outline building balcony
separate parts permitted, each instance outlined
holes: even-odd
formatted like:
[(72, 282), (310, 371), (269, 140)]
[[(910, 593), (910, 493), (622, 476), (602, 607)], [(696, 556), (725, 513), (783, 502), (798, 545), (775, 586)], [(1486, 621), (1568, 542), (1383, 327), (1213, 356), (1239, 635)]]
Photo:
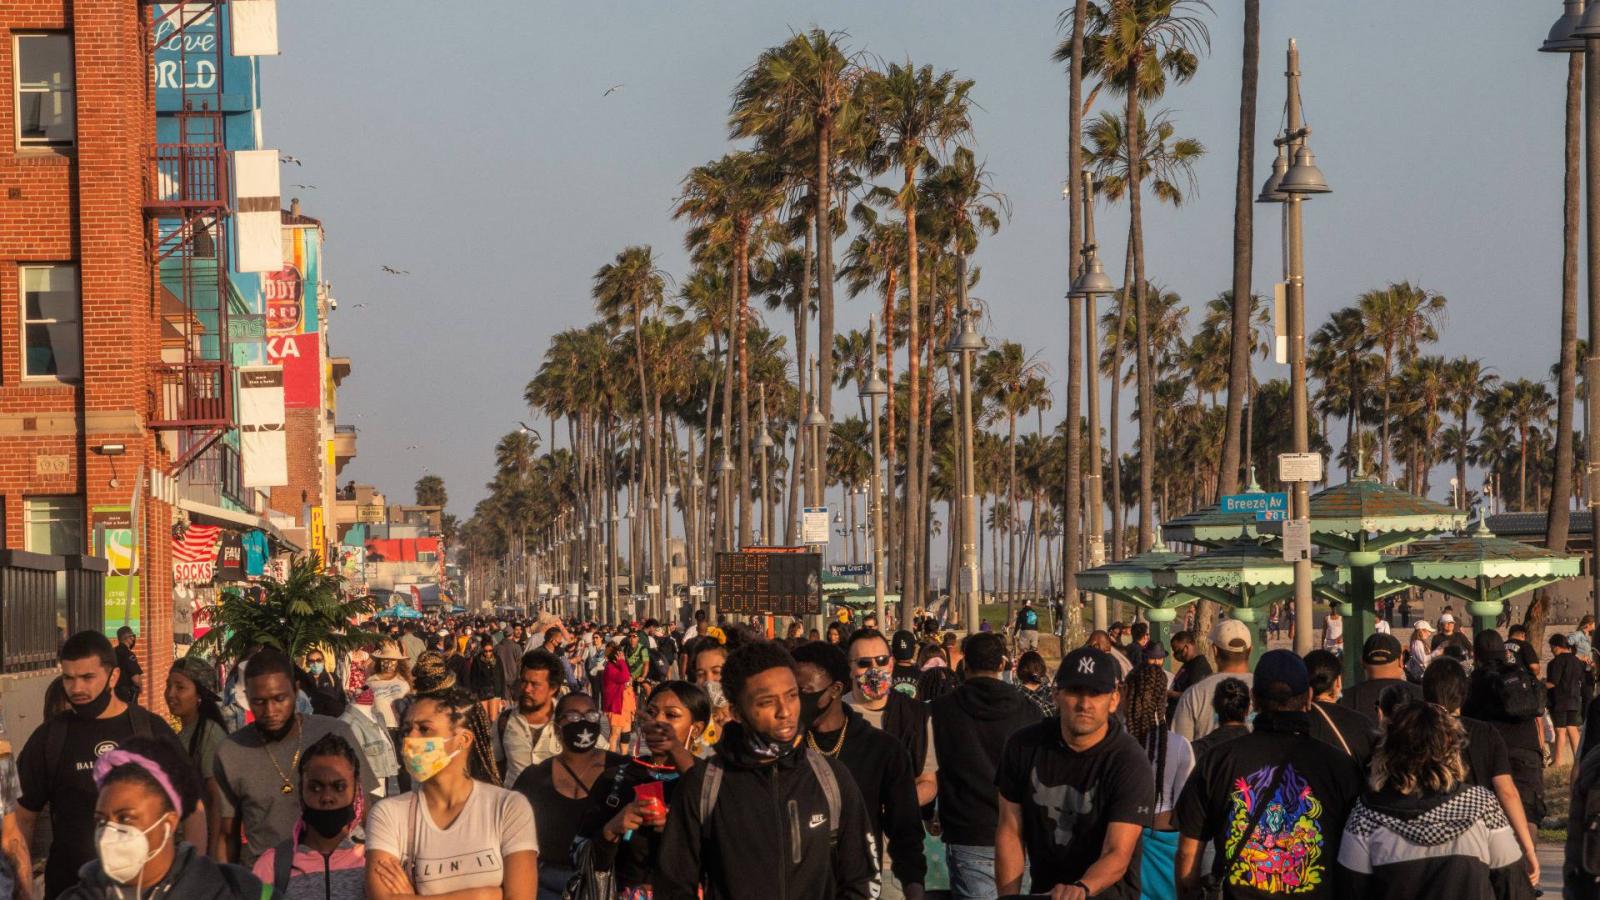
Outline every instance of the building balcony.
[(219, 361), (193, 361), (179, 364), (157, 364), (154, 368), (155, 380), (148, 426), (158, 429), (178, 429), (228, 426), (232, 424), (231, 386), (227, 363)]
[(150, 181), (145, 206), (148, 211), (165, 216), (182, 217), (188, 214), (210, 211), (224, 213), (230, 204), (228, 160), (228, 151), (223, 143), (174, 143), (153, 145), (150, 155)]

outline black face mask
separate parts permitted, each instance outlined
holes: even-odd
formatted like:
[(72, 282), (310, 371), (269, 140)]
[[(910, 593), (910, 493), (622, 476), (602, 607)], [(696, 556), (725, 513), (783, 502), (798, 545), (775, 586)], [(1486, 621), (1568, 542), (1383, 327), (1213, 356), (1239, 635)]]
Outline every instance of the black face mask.
[(820, 702), (828, 692), (828, 688), (813, 692), (799, 692), (800, 708), (800, 721), (807, 728), (813, 728), (821, 717), (832, 707), (832, 703), (823, 706)]
[(262, 721), (258, 719), (254, 723), (266, 743), (275, 743), (287, 737), (295, 727), (298, 716), (293, 714), (282, 728), (275, 730), (268, 730)]
[(96, 698), (82, 705), (72, 704), (74, 714), (80, 718), (89, 720), (96, 719), (106, 710), (114, 696), (108, 679), (107, 685)]
[(600, 734), (599, 724), (581, 720), (561, 724), (559, 731), (563, 747), (575, 751), (587, 751), (594, 748)]
[(354, 803), (343, 807), (332, 809), (317, 809), (306, 807), (302, 809), (302, 819), (312, 830), (325, 839), (330, 839), (339, 835), (355, 818)]

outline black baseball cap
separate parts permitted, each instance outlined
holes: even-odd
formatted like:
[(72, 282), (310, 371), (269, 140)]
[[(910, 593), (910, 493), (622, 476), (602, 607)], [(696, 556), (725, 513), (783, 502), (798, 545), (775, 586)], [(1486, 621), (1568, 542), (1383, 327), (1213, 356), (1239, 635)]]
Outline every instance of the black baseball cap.
[(1390, 634), (1382, 633), (1376, 633), (1367, 638), (1363, 646), (1362, 657), (1363, 663), (1370, 665), (1385, 665), (1393, 663), (1400, 659), (1403, 650), (1398, 640)]
[(895, 660), (906, 661), (911, 660), (916, 656), (917, 645), (914, 635), (908, 630), (898, 630), (892, 635), (891, 646), (891, 654)]
[(1120, 672), (1117, 663), (1109, 654), (1093, 647), (1085, 646), (1072, 651), (1064, 658), (1056, 672), (1055, 685), (1058, 689), (1082, 689), (1097, 694), (1108, 694), (1117, 690)]
[(1276, 684), (1282, 685), (1290, 695), (1299, 695), (1310, 691), (1309, 673), (1305, 662), (1290, 650), (1278, 649), (1265, 652), (1257, 662), (1253, 677), (1253, 685), (1260, 690), (1265, 690)]

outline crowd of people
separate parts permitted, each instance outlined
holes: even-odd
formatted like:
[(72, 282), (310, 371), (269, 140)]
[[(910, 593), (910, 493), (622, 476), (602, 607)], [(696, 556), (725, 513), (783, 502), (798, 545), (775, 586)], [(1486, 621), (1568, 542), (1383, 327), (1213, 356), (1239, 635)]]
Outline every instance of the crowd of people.
[[(683, 624), (447, 619), (386, 626), (382, 642), (343, 653), (316, 646), (295, 657), (266, 646), (227, 666), (193, 656), (177, 659), (161, 684), (168, 717), (147, 710), (132, 637), (83, 632), (64, 641), (45, 719), (16, 754), (0, 754), (0, 897), (377, 898), (600, 900), (654, 898), (1108, 898), (1417, 897), (1436, 888), (1456, 899), (1533, 897), (1540, 873), (1532, 836), (1545, 816), (1544, 768), (1574, 765), (1592, 745), (1592, 620), (1536, 651), (1524, 630), (1437, 633), (1419, 621), (1406, 647), (1391, 633), (1375, 633), (1359, 650), (1364, 679), (1346, 689), (1341, 647), (1260, 652), (1257, 633), (1236, 619), (1158, 641), (1142, 621), (1094, 632), (1052, 669), (1040, 653), (1040, 615), (1026, 603), (1008, 629), (955, 636), (928, 619), (886, 634), (871, 616), (816, 633), (794, 622), (781, 638), (743, 623), (710, 624), (703, 610)], [(1564, 879), (1570, 896), (1600, 897), (1600, 756), (1574, 767)]]

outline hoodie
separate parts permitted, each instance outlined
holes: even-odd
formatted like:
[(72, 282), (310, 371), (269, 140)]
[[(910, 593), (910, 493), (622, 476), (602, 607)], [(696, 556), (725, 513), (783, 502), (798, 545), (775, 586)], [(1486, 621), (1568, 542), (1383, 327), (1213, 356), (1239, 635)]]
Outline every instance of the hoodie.
[(1516, 866), (1523, 857), (1511, 827), (1494, 792), (1467, 784), (1447, 793), (1404, 796), (1390, 791), (1369, 792), (1357, 802), (1346, 824), (1337, 860), (1348, 878), (1351, 895), (1374, 900), (1399, 900), (1427, 895), (1450, 897), (1454, 900), (1486, 900), (1503, 895), (1501, 888), (1514, 885), (1527, 889), (1528, 882)]
[(938, 801), (944, 843), (993, 847), (997, 824), (998, 792), (995, 779), (1003, 749), (1012, 733), (1042, 720), (1042, 710), (1019, 689), (992, 677), (971, 677), (956, 690), (930, 703), (934, 743), (940, 766)]
[(804, 742), (776, 761), (765, 765), (746, 747), (745, 730), (739, 722), (727, 722), (715, 750), (724, 770), (716, 804), (709, 821), (703, 821), (700, 794), (709, 762), (701, 762), (682, 778), (663, 834), (654, 888), (656, 900), (724, 900), (753, 897), (787, 900), (865, 900), (878, 894), (877, 857), (861, 796), (848, 770), (835, 760), (825, 758), (839, 786), (840, 810), (836, 841), (828, 824), (828, 801), (807, 758)]
[[(241, 867), (217, 862), (199, 854), (192, 845), (180, 842), (172, 866), (163, 880), (153, 887), (145, 887), (142, 893), (145, 897), (169, 897), (175, 900), (273, 900), (272, 888)], [(79, 882), (61, 895), (61, 900), (132, 900), (134, 887), (115, 883), (102, 872), (99, 860), (84, 864), (79, 873)]]

